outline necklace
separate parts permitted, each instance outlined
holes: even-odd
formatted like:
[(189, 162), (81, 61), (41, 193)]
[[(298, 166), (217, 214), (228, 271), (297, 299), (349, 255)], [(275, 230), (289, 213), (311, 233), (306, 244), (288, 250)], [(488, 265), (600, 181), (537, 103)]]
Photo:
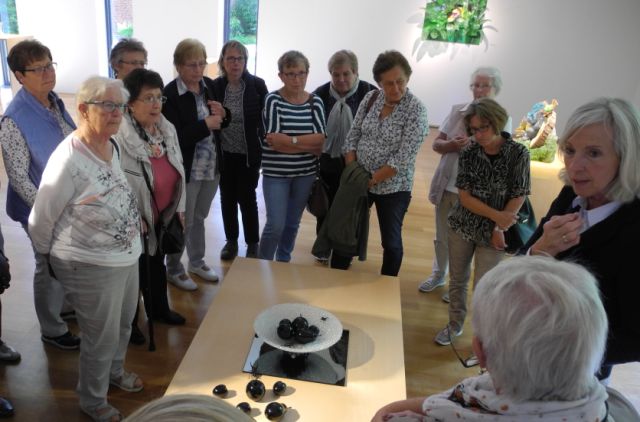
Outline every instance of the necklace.
[(386, 102), (384, 102), (384, 106), (392, 108), (394, 108), (399, 104), (394, 104)]

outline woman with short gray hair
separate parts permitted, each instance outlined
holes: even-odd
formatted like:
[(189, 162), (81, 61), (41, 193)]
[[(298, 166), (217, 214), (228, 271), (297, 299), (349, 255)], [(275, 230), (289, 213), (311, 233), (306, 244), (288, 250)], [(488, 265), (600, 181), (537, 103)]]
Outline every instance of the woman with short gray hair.
[(626, 100), (615, 98), (601, 98), (582, 105), (572, 114), (558, 143), (559, 153), (565, 162), (561, 175), (566, 185), (561, 191), (522, 252), (552, 256), (559, 260), (578, 262), (588, 267), (598, 278), (605, 308), (609, 319), (609, 336), (603, 365), (598, 376), (602, 379), (609, 378), (613, 364), (640, 361), (640, 309), (637, 305), (640, 289), (637, 276), (638, 240), (640, 236), (640, 134), (640, 111)]
[(147, 64), (147, 52), (142, 42), (139, 41), (133, 38), (123, 38), (115, 45), (111, 51), (109, 59), (113, 71), (116, 78), (122, 80), (133, 70), (139, 68), (145, 68)]
[(486, 373), (466, 379), (450, 390), (425, 398), (415, 398), (388, 404), (376, 413), (372, 422), (393, 421), (396, 416), (414, 416), (422, 421), (445, 421), (463, 419), (467, 421), (484, 421), (579, 420), (602, 421), (607, 419), (608, 413), (606, 388), (594, 376), (603, 354), (607, 331), (607, 318), (599, 294), (596, 280), (586, 269), (576, 264), (557, 261), (546, 257), (522, 257), (504, 261), (485, 274), (475, 291), (473, 299), (473, 349)]

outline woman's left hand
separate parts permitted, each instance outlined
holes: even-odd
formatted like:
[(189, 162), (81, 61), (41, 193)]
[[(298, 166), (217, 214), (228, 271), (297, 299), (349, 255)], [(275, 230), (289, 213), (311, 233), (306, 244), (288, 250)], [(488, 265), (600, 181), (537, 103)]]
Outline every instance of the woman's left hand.
[(502, 231), (494, 230), (492, 234), (491, 241), (491, 245), (497, 250), (503, 251), (506, 247), (507, 246), (505, 241), (504, 232)]
[(288, 152), (284, 151), (285, 147), (289, 147), (293, 145), (291, 142), (291, 137), (287, 135), (280, 133), (268, 133), (266, 136), (267, 144), (274, 150), (280, 152)]
[(212, 115), (220, 116), (224, 119), (226, 115), (226, 111), (221, 103), (216, 101), (210, 100), (207, 103), (208, 106)]

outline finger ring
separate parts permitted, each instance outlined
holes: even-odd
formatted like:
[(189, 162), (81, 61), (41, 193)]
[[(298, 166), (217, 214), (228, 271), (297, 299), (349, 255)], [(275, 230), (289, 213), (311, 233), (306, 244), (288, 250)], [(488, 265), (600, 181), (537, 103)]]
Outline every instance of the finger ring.
[(568, 239), (567, 239), (566, 235), (562, 235), (562, 240), (564, 243), (568, 243)]

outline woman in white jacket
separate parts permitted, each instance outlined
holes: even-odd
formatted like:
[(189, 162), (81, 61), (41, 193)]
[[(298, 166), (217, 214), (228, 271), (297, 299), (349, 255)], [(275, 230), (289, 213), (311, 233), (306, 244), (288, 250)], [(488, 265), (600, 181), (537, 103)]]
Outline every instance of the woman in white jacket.
[(185, 191), (184, 172), (181, 154), (175, 128), (161, 113), (162, 105), (167, 99), (162, 95), (163, 82), (159, 74), (148, 69), (134, 69), (123, 81), (130, 94), (127, 112), (115, 137), (122, 148), (122, 167), (130, 185), (138, 200), (138, 207), (142, 220), (142, 231), (147, 241), (139, 262), (141, 286), (150, 285), (142, 289), (147, 317), (173, 325), (182, 325), (186, 321), (181, 315), (170, 309), (167, 296), (167, 286), (166, 269), (164, 262), (165, 254), (158, 245), (158, 237), (160, 223), (168, 223), (177, 213), (184, 228)]

